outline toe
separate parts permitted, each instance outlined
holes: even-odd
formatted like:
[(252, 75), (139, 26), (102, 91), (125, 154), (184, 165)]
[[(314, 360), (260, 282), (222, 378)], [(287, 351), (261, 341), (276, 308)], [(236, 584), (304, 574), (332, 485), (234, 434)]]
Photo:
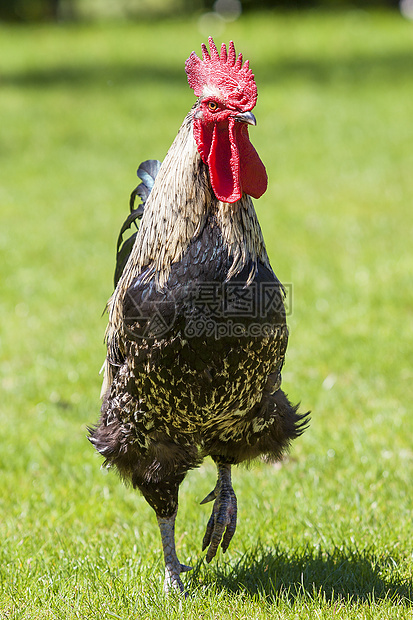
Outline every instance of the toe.
[(213, 511), (208, 521), (205, 534), (203, 539), (202, 546), (202, 551), (203, 551), (207, 548), (211, 541), (212, 534), (214, 527), (215, 518), (214, 517), (214, 511)]
[(225, 553), (228, 548), (231, 541), (234, 535), (236, 528), (236, 513), (234, 513), (231, 517), (230, 522), (227, 526), (221, 545), (223, 552)]

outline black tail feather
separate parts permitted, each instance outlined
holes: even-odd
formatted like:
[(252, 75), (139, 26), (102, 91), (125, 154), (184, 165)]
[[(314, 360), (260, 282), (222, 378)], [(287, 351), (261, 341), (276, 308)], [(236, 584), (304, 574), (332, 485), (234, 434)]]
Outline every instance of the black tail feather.
[[(141, 179), (141, 183), (132, 191), (130, 198), (130, 213), (123, 224), (121, 228), (117, 243), (117, 248), (116, 265), (114, 277), (114, 283), (115, 289), (121, 276), (134, 244), (136, 236), (136, 232), (123, 241), (123, 234), (134, 225), (138, 230), (138, 221), (142, 218), (144, 210), (145, 204), (153, 187), (157, 175), (161, 166), (161, 162), (157, 160), (148, 160), (141, 163), (137, 171), (137, 176)], [(137, 195), (142, 200), (136, 209), (134, 206)]]

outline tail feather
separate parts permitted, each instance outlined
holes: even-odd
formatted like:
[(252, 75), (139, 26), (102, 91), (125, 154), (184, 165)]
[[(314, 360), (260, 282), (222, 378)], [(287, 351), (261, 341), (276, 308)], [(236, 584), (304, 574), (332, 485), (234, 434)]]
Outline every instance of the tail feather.
[(161, 164), (160, 160), (147, 160), (141, 163), (137, 171), (137, 175), (142, 181), (131, 194), (131, 210), (132, 210), (134, 201), (137, 194), (141, 198), (143, 207), (153, 187), (155, 180), (160, 168)]
[[(117, 243), (117, 248), (116, 265), (114, 277), (114, 283), (115, 289), (121, 276), (133, 247), (136, 237), (137, 231), (123, 242), (123, 235), (133, 224), (138, 231), (138, 225), (137, 221), (141, 219), (143, 215), (145, 204), (153, 187), (157, 175), (161, 166), (161, 162), (157, 160), (148, 160), (141, 163), (137, 171), (137, 176), (141, 179), (141, 183), (132, 191), (130, 198), (130, 213), (123, 224), (121, 228)], [(142, 200), (136, 209), (134, 206), (137, 195)]]

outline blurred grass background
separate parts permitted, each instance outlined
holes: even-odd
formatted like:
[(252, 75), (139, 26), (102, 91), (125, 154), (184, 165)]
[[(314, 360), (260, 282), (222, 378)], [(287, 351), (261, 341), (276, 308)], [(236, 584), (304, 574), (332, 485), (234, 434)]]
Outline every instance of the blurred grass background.
[(354, 10), (334, 12), (249, 13), (232, 22), (207, 22), (218, 42), (232, 38), (255, 72), (259, 93), (252, 139), (271, 178), (267, 193), (256, 204), (274, 270), (283, 282), (292, 284), (291, 336), (283, 383), (291, 398), (312, 411), (312, 424), (281, 466), (237, 470), (233, 476), (240, 510), (237, 533), (227, 554), (206, 568), (199, 547), (210, 510), (197, 505), (215, 482), (214, 468), (208, 463), (188, 476), (182, 487), (177, 533), (179, 559), (197, 568), (186, 579), (192, 595), (185, 603), (163, 599), (160, 543), (154, 513), (136, 493), (123, 487), (113, 473), (99, 470), (100, 461), (85, 438), (87, 425), (97, 420), (106, 317), (101, 315), (111, 291), (117, 233), (127, 212), (129, 192), (136, 186), (135, 169), (146, 158), (163, 158), (194, 98), (184, 74), (184, 59), (205, 40), (205, 21), (198, 16), (141, 22), (34, 24), (21, 27), (1, 24), (0, 87), (0, 313), (0, 429), (0, 618), (14, 618), (339, 618), (411, 618), (412, 610), (412, 400), (412, 333), (413, 71), (413, 25), (395, 12)]

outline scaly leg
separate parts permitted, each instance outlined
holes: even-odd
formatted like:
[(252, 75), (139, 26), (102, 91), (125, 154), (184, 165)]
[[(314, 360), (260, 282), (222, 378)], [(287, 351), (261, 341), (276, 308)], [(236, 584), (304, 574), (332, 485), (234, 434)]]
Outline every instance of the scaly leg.
[(184, 587), (180, 578), (180, 573), (186, 571), (191, 570), (191, 568), (180, 563), (177, 557), (175, 543), (175, 523), (178, 507), (178, 494), (179, 486), (185, 477), (185, 473), (173, 473), (159, 480), (152, 481), (142, 480), (136, 482), (136, 486), (138, 486), (147, 501), (155, 511), (161, 535), (165, 566), (164, 592), (168, 592), (175, 589), (183, 593)]
[(162, 518), (164, 517), (157, 516), (158, 524), (160, 529), (165, 563), (165, 577), (163, 589), (166, 593), (174, 589), (184, 592), (184, 587), (179, 576), (181, 572), (192, 570), (192, 567), (187, 566), (180, 563), (177, 557), (175, 545), (175, 522), (177, 511), (170, 517)]
[(215, 499), (212, 513), (207, 525), (206, 531), (203, 539), (202, 550), (205, 550), (209, 546), (205, 560), (209, 563), (216, 554), (220, 542), (223, 552), (225, 553), (235, 532), (237, 516), (237, 500), (231, 482), (231, 465), (217, 462), (218, 476), (217, 484), (214, 489), (200, 504), (206, 503)]

